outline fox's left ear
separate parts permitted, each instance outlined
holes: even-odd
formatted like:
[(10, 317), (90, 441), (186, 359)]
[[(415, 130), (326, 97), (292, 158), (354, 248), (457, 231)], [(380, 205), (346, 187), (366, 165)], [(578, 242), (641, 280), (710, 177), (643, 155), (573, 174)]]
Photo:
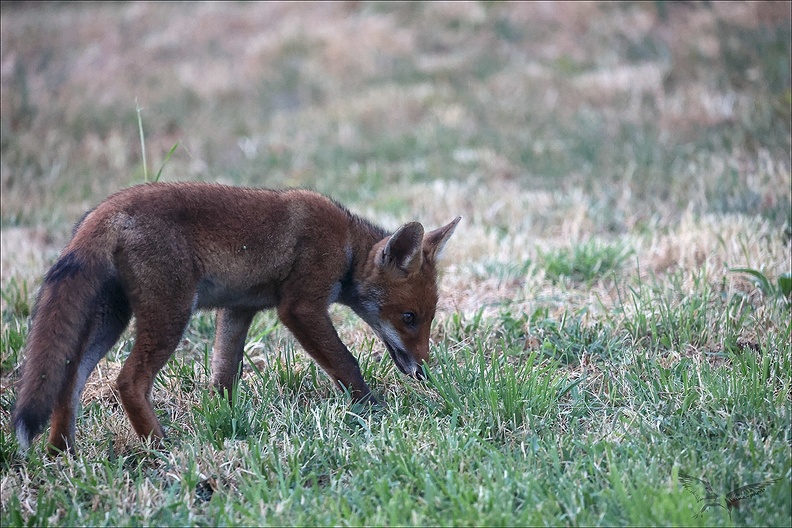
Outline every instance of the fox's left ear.
[(379, 261), (381, 266), (393, 266), (400, 269), (405, 272), (409, 273), (421, 268), (422, 263), (421, 244), (424, 234), (423, 226), (417, 222), (410, 222), (402, 226), (391, 236), (379, 255)]
[(446, 225), (430, 232), (425, 237), (423, 243), (424, 254), (427, 259), (432, 262), (436, 262), (440, 255), (446, 243), (454, 231), (462, 216), (458, 217)]

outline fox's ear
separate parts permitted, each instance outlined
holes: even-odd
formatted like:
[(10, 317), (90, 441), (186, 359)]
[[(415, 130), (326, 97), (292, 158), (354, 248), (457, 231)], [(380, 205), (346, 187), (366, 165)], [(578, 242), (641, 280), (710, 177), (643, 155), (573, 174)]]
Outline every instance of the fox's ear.
[(429, 261), (436, 262), (440, 255), (446, 243), (454, 231), (462, 216), (458, 216), (458, 217), (446, 225), (428, 233), (423, 243), (425, 256)]
[(410, 222), (400, 227), (390, 238), (383, 249), (381, 253), (379, 264), (382, 266), (394, 266), (404, 271), (409, 272), (419, 269), (422, 263), (422, 253), (421, 249), (424, 232), (423, 226), (417, 222)]

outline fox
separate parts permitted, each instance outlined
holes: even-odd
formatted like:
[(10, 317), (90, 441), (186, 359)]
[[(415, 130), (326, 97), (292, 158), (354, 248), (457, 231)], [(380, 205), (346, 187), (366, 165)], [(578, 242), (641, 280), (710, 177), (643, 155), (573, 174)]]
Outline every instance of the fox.
[(275, 308), (278, 318), (338, 388), (349, 392), (353, 402), (379, 404), (362, 375), (357, 359), (340, 339), (327, 310), (333, 302), (347, 306), (378, 335), (399, 371), (422, 380), (429, 360), (430, 329), (438, 303), (437, 259), (462, 217), (426, 234), (420, 222), (407, 222), (392, 233), (355, 214), (328, 196), (304, 189), (270, 190), (209, 183), (178, 182), (141, 184), (116, 192), (90, 211), (75, 226), (72, 237), (44, 277), (32, 311), (12, 420), (21, 452), (26, 452), (36, 436), (51, 422), (47, 446), (50, 453), (75, 452), (76, 415), (87, 378), (135, 317), (134, 344), (116, 379), (116, 391), (133, 429), (140, 438), (160, 442), (167, 438), (150, 401), (154, 378), (176, 349), (192, 314), (198, 310), (216, 310), (216, 330), (211, 362), (211, 388), (229, 399), (241, 376), (245, 339), (256, 312)]

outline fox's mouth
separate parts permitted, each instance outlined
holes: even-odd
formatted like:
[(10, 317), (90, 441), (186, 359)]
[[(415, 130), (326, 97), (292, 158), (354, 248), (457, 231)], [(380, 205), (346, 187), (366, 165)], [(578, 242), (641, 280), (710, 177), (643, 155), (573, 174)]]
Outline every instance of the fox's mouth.
[(398, 369), (403, 373), (418, 379), (424, 379), (424, 374), (419, 364), (414, 360), (410, 354), (400, 348), (395, 347), (385, 339), (383, 339), (385, 346)]
[(390, 324), (386, 323), (382, 323), (371, 326), (384, 344), (396, 366), (402, 373), (413, 377), (417, 379), (424, 379), (424, 373), (421, 366), (411, 353), (406, 350), (398, 334)]

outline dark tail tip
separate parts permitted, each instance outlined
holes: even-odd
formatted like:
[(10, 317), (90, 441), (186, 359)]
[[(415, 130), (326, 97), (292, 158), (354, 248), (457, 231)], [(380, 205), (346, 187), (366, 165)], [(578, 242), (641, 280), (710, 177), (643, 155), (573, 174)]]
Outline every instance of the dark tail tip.
[(12, 422), (21, 451), (26, 452), (33, 440), (42, 430), (47, 421), (48, 416), (28, 410), (17, 408), (14, 413)]

